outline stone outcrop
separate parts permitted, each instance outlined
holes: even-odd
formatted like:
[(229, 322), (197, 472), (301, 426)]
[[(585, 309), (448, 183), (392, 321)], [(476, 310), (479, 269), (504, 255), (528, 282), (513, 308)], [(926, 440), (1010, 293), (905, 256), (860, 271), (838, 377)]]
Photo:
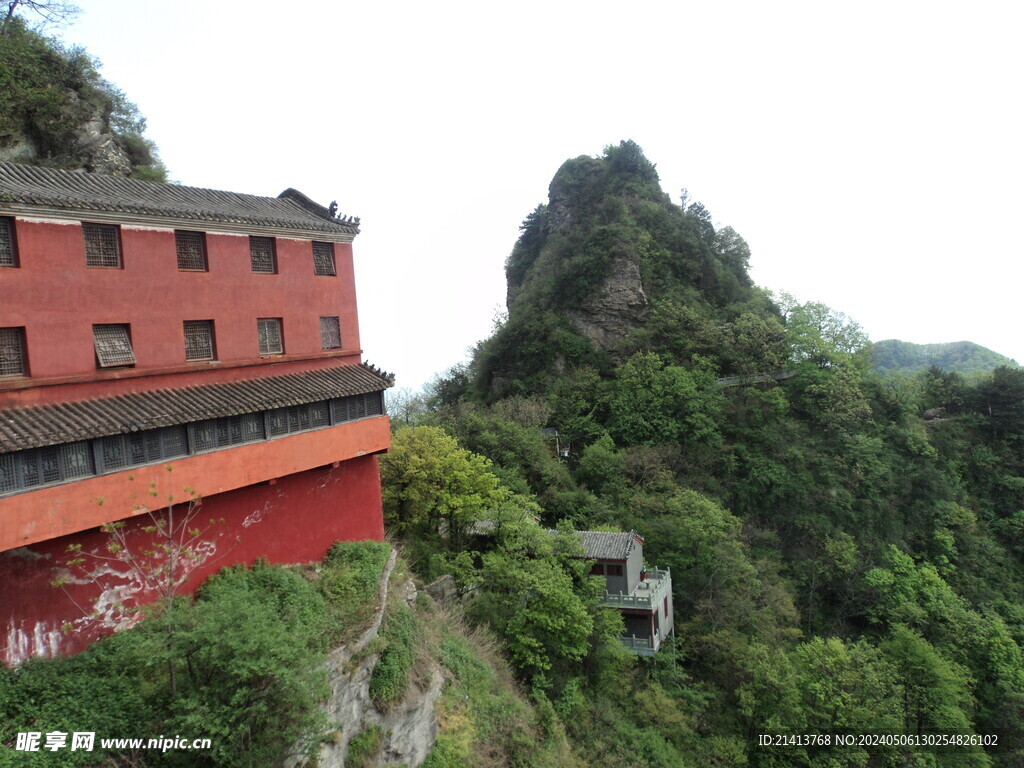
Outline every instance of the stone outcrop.
[(614, 351), (628, 334), (642, 324), (648, 307), (648, 299), (643, 287), (640, 271), (636, 263), (626, 256), (617, 256), (600, 288), (592, 294), (577, 308), (566, 309), (565, 315), (574, 328), (602, 349)]
[[(397, 555), (393, 550), (382, 575), (377, 603), (379, 607), (374, 622), (354, 644), (334, 649), (329, 656), (328, 667), (329, 696), (324, 706), (330, 724), (335, 730), (331, 739), (321, 745), (317, 756), (312, 762), (293, 757), (284, 768), (344, 768), (349, 744), (352, 738), (374, 726), (381, 728), (385, 735), (381, 751), (370, 765), (374, 768), (381, 766), (401, 765), (416, 768), (423, 763), (434, 744), (438, 729), (435, 705), (441, 694), (446, 679), (437, 665), (418, 681), (413, 681), (404, 699), (383, 712), (377, 709), (369, 694), (370, 680), (380, 654), (367, 651), (379, 633), (388, 594), (390, 577)], [(417, 590), (410, 580), (396, 587), (403, 599), (415, 601)]]
[(127, 154), (116, 142), (112, 134), (104, 131), (104, 123), (100, 116), (96, 115), (80, 129), (78, 136), (78, 153), (83, 164), (83, 170), (95, 173), (125, 177), (130, 175), (132, 168), (131, 162)]

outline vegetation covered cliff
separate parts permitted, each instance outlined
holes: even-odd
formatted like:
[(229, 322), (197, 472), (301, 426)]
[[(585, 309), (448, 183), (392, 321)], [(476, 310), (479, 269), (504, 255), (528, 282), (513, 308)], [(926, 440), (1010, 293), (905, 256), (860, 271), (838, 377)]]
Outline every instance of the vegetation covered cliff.
[[(100, 75), (98, 62), (81, 48), (68, 48), (56, 40), (32, 29), (26, 19), (18, 15), (8, 15), (0, 29), (0, 161), (126, 176), (152, 181), (166, 181), (166, 170), (158, 158), (153, 142), (145, 137), (145, 120), (124, 94)], [(19, 3), (10, 3), (12, 13)]]
[[(395, 436), (387, 514), (418, 546), (417, 567), (433, 575), (446, 570), (477, 591), (478, 616), (504, 636), (521, 679), (539, 701), (549, 701), (587, 761), (596, 765), (1017, 765), (1024, 755), (1024, 600), (1021, 531), (1024, 495), (1024, 371), (1003, 366), (976, 380), (932, 367), (915, 378), (880, 378), (872, 372), (869, 341), (855, 322), (820, 304), (771, 298), (748, 279), (746, 245), (733, 230), (716, 227), (701, 204), (674, 205), (660, 190), (655, 168), (631, 141), (565, 163), (552, 180), (549, 201), (528, 216), (508, 264), (508, 319), (478, 347), (473, 361), (435, 384), (429, 411), (394, 414), (399, 421), (440, 425), (469, 452), (458, 483), (434, 485), (450, 492), (443, 505), (423, 504), (425, 456), (438, 455), (436, 478), (454, 475), (448, 464), (458, 447), (430, 444), (419, 425)], [(540, 552), (514, 531), (496, 545), (464, 537), (476, 518), (507, 508), (533, 511), (544, 525), (640, 531), (649, 563), (672, 567), (678, 649), (647, 664), (615, 658), (571, 566), (555, 552), (544, 556), (546, 580), (521, 576), (512, 552)], [(823, 745), (763, 746), (758, 734), (883, 734), (988, 736), (998, 748), (927, 749), (908, 741), (837, 750)], [(514, 594), (547, 595), (589, 630), (560, 644), (517, 614)], [(470, 483), (472, 465), (494, 477), (487, 499)], [(519, 658), (514, 648), (524, 644), (535, 653)]]

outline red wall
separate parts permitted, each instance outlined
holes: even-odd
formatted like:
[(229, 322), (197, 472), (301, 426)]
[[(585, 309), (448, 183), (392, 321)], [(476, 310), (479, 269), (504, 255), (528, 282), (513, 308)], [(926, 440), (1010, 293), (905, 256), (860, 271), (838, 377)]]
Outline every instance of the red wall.
[(259, 361), (257, 317), (282, 317), (285, 355), (325, 355), (321, 348), (319, 316), (340, 316), (343, 348), (350, 354), (360, 349), (351, 244), (335, 243), (336, 277), (314, 275), (311, 241), (276, 238), (278, 274), (270, 275), (252, 273), (248, 235), (206, 234), (209, 272), (179, 272), (173, 230), (121, 226), (122, 269), (87, 268), (81, 224), (17, 218), (15, 224), (20, 267), (0, 269), (0, 327), (25, 327), (30, 375), (37, 386), (45, 378), (83, 375), (99, 378), (116, 378), (125, 371), (97, 372), (91, 327), (95, 324), (128, 323), (137, 363), (134, 372), (186, 366), (201, 371), (217, 365), (206, 362), (185, 363), (183, 320), (213, 320), (218, 362)]
[(340, 424), (336, 426), (176, 459), (164, 463), (139, 466), (122, 471), (0, 497), (0, 551), (27, 545), (84, 530), (128, 516), (135, 507), (165, 504), (170, 495), (179, 500), (185, 496), (184, 488), (191, 488), (208, 497), (339, 461), (384, 451), (390, 446), (389, 420), (385, 415)]
[[(207, 526), (210, 519), (222, 520), (208, 529), (202, 539), (210, 554), (188, 580), (182, 591), (193, 591), (207, 575), (235, 563), (250, 563), (261, 557), (275, 563), (297, 563), (321, 560), (334, 541), (383, 540), (383, 526), (377, 456), (370, 455), (281, 478), (273, 484), (263, 483), (203, 499), (196, 525)], [(82, 651), (92, 640), (128, 623), (125, 613), (108, 607), (108, 601), (120, 595), (130, 605), (147, 601), (145, 594), (134, 592), (129, 580), (112, 574), (100, 577), (104, 590), (88, 583), (68, 585), (70, 596), (50, 582), (68, 572), (60, 566), (68, 559), (67, 545), (81, 545), (83, 551), (104, 554), (110, 536), (95, 529), (0, 553), (0, 641), (5, 662), (12, 664), (34, 655), (50, 657)], [(148, 515), (125, 520), (130, 540), (138, 552), (148, 537), (140, 528), (150, 523)], [(105, 611), (98, 620), (88, 620), (80, 607)], [(71, 624), (71, 631), (60, 630), (65, 623)]]

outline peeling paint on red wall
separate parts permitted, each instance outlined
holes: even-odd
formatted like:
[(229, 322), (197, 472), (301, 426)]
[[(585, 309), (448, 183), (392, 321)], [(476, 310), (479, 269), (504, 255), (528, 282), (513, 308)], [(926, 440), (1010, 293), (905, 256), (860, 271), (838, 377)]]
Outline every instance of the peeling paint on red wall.
[[(203, 539), (208, 555), (191, 575), (181, 591), (192, 592), (209, 574), (236, 563), (250, 564), (260, 557), (274, 563), (301, 563), (321, 560), (334, 541), (382, 540), (384, 535), (377, 456), (370, 455), (280, 478), (276, 483), (255, 485), (203, 499), (201, 519), (224, 520), (209, 527)], [(16, 664), (32, 656), (51, 657), (79, 652), (98, 637), (128, 626), (137, 614), (122, 610), (152, 599), (122, 570), (101, 575), (98, 586), (84, 580), (61, 587), (51, 586), (54, 580), (69, 573), (65, 567), (68, 544), (81, 545), (83, 550), (101, 552), (110, 538), (97, 528), (0, 554), (0, 584), (5, 585), (0, 603), (0, 627), (3, 633), (2, 659), (8, 664)], [(149, 517), (127, 518), (129, 537), (140, 546), (147, 534), (141, 531)], [(87, 618), (96, 609), (100, 616)]]

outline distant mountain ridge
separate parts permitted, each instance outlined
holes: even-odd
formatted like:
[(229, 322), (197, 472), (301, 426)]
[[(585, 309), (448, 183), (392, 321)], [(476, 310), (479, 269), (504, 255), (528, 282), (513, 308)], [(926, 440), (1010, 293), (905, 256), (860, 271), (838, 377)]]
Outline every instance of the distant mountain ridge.
[(892, 339), (875, 342), (872, 347), (872, 364), (875, 370), (882, 374), (901, 373), (912, 375), (934, 366), (946, 371), (956, 371), (966, 376), (985, 374), (1001, 366), (1020, 367), (1016, 361), (973, 342), (963, 341), (945, 343), (919, 344)]

